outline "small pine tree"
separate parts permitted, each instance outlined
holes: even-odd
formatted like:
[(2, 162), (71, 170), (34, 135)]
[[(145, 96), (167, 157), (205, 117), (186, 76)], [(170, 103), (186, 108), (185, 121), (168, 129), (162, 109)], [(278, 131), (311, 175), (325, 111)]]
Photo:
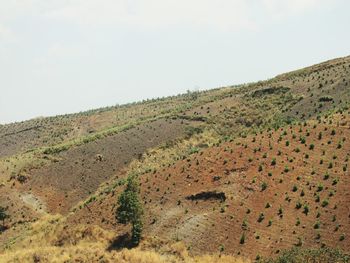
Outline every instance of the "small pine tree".
[(240, 244), (242, 244), (242, 246), (245, 242), (245, 234), (244, 232), (241, 236), (240, 240)]
[(125, 190), (121, 194), (118, 199), (118, 203), (119, 207), (117, 209), (116, 214), (116, 218), (119, 223), (126, 224), (131, 223), (132, 227), (132, 233), (131, 240), (134, 245), (138, 245), (140, 241), (142, 234), (143, 227), (142, 220), (143, 210), (141, 202), (139, 196), (139, 187), (137, 178), (133, 174), (127, 178), (127, 184)]

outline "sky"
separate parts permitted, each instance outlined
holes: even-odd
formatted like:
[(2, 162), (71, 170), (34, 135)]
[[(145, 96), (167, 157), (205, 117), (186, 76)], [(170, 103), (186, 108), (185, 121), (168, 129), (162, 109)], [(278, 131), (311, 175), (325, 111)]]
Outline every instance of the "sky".
[(107, 106), (183, 93), (187, 90), (201, 90), (267, 79), (279, 74), (334, 58), (350, 55), (350, 1), (346, 0), (0, 0), (0, 123), (4, 124), (36, 117), (70, 113)]

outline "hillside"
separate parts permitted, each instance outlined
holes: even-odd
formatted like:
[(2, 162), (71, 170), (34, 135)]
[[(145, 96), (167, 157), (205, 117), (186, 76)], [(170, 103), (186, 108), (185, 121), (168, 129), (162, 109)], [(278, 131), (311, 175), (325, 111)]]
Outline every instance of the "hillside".
[[(61, 116), (37, 119), (0, 126), (0, 194), (0, 206), (6, 207), (10, 218), (6, 220), (0, 235), (0, 252), (6, 262), (51, 262), (45, 255), (49, 254), (59, 262), (69, 259), (84, 262), (108, 262), (113, 258), (130, 262), (173, 262), (240, 262), (279, 257), (284, 251), (292, 248), (307, 249), (339, 249), (349, 254), (350, 182), (350, 57), (343, 57), (281, 75), (269, 80), (158, 99)], [(125, 179), (132, 174), (139, 178), (144, 211), (144, 237), (139, 249), (121, 250), (126, 242), (129, 227), (117, 223), (115, 217), (117, 196), (124, 190)], [(89, 257), (82, 251), (89, 251)]]

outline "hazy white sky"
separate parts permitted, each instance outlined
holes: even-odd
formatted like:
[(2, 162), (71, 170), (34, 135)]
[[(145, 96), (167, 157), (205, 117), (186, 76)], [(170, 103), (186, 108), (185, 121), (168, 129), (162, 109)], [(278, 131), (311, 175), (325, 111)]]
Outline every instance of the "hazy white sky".
[(0, 0), (0, 124), (36, 117), (74, 112), (154, 97), (177, 94), (190, 89), (204, 89), (270, 78), (277, 74), (337, 57), (350, 55), (350, 1), (346, 0)]

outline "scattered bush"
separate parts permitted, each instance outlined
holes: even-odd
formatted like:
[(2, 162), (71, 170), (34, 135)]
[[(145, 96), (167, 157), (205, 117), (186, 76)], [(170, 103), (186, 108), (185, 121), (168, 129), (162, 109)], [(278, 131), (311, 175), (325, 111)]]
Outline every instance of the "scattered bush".
[(267, 186), (268, 186), (266, 182), (263, 182), (261, 186), (261, 190), (263, 191), (266, 190)]
[(259, 222), (259, 223), (263, 221), (265, 217), (264, 213), (260, 213), (260, 214), (257, 221)]

